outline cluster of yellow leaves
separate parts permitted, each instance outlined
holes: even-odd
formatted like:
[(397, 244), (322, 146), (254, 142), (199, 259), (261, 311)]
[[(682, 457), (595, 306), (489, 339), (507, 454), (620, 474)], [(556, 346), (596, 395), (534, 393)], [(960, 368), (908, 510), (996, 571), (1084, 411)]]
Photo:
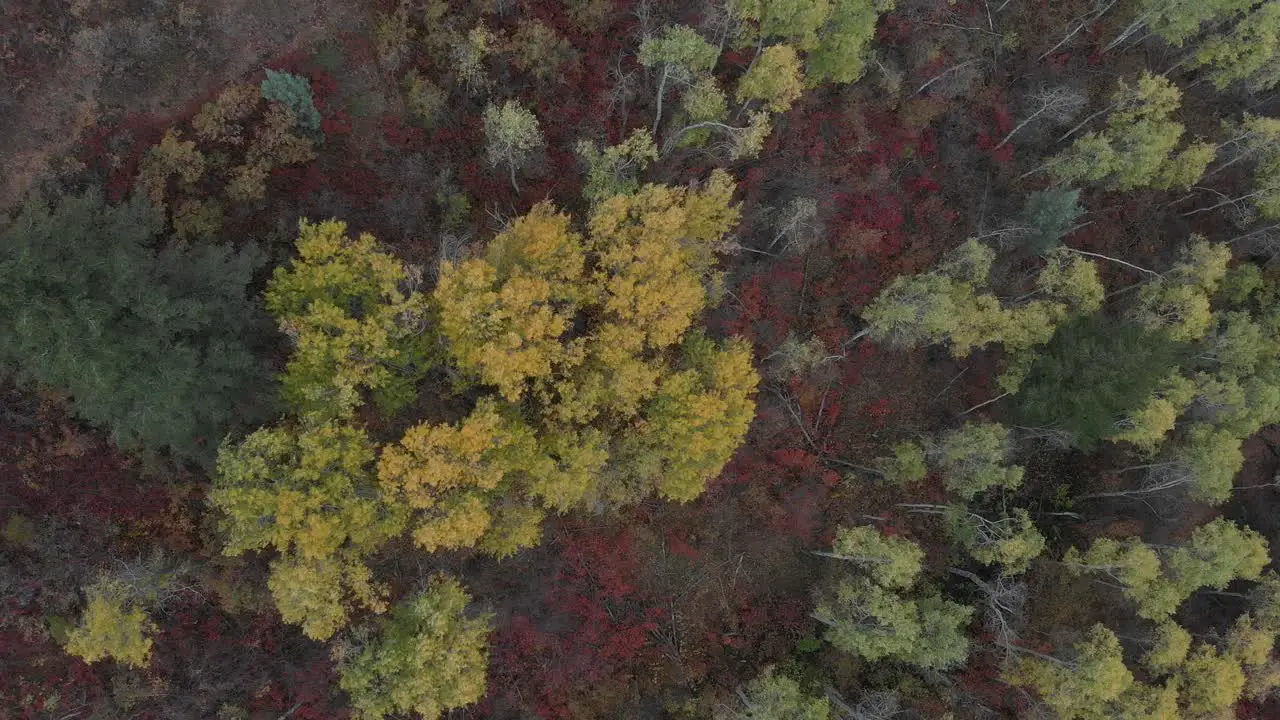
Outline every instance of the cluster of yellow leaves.
[(646, 406), (642, 417), (620, 436), (618, 453), (624, 461), (617, 464), (621, 477), (631, 481), (609, 494), (618, 499), (638, 499), (655, 490), (665, 498), (687, 502), (701, 494), (707, 480), (718, 473), (741, 442), (754, 415), (754, 401), (751, 396), (758, 382), (750, 348), (744, 341), (736, 340), (721, 348), (701, 334), (690, 337), (685, 346), (685, 369), (670, 374), (661, 381), (656, 395)]
[(1173, 371), (1164, 381), (1154, 394), (1149, 398), (1123, 422), (1121, 430), (1112, 436), (1111, 440), (1129, 442), (1143, 454), (1149, 456), (1154, 455), (1162, 445), (1167, 435), (1174, 429), (1177, 418), (1195, 398), (1196, 390), (1194, 382)]
[(230, 169), (226, 191), (229, 198), (236, 202), (253, 202), (263, 199), (266, 191), (265, 181), (272, 168), (308, 163), (316, 157), (312, 141), (298, 134), (296, 120), (290, 110), (279, 104), (272, 104), (268, 109), (261, 123), (254, 130), (243, 164)]
[(140, 668), (148, 665), (153, 642), (150, 636), (158, 630), (144, 610), (136, 605), (123, 593), (114, 588), (110, 582), (94, 584), (88, 591), (89, 601), (79, 625), (70, 631), (66, 645), (67, 652), (91, 663), (108, 657), (130, 666)]
[(217, 479), (209, 500), (223, 512), (222, 526), (228, 537), (223, 553), (232, 556), (251, 550), (276, 549), (282, 556), (273, 563), (269, 585), (285, 621), (300, 623), (307, 635), (324, 640), (345, 624), (350, 600), (375, 610), (381, 609), (381, 597), (361, 559), (404, 528), (405, 512), (373, 494), (372, 465), (376, 450), (362, 430), (341, 422), (259, 429), (237, 445), (224, 447), (219, 454)]
[(279, 319), (282, 329), (297, 342), (282, 380), (284, 398), (298, 414), (333, 418), (349, 416), (361, 402), (361, 390), (388, 392), (404, 379), (400, 369), (414, 362), (414, 337), (422, 335), (426, 312), (425, 297), (400, 289), (407, 276), (404, 266), (393, 257), (378, 250), (374, 238), (366, 233), (353, 240), (347, 236), (345, 222), (329, 221), (314, 224), (300, 221), (299, 258), (288, 267), (277, 268), (266, 294), (267, 308)]
[(375, 612), (384, 612), (387, 606), (384, 599), (387, 588), (373, 582), (371, 572), (357, 554), (344, 552), (330, 557), (308, 559), (292, 555), (285, 555), (272, 562), (268, 585), (283, 620), (300, 626), (306, 636), (319, 640), (326, 640), (346, 625), (350, 607), (357, 604)]
[(716, 253), (738, 214), (730, 199), (734, 187), (727, 175), (717, 172), (701, 190), (652, 186), (599, 202), (588, 224), (586, 239), (571, 229), (570, 219), (544, 202), (492, 241), (483, 257), (443, 265), (434, 298), (438, 306), (440, 332), (457, 367), (497, 392), (457, 425), (423, 424), (408, 431), (400, 444), (385, 449), (378, 471), (384, 492), (402, 498), (415, 512), (414, 537), (424, 549), (474, 547), (501, 556), (538, 541), (541, 518), (547, 510), (563, 511), (589, 500), (632, 502), (654, 493), (682, 501), (696, 497), (741, 441), (755, 409), (752, 397), (757, 381), (749, 347), (739, 341), (722, 346), (689, 329), (707, 304)]
[[(485, 399), (470, 416), (456, 426), (421, 424), (409, 430), (399, 444), (385, 448), (377, 470), (385, 493), (402, 498), (407, 506), (419, 511), (413, 532), (416, 543), (425, 549), (472, 547), (486, 538), (485, 548), (498, 556), (507, 556), (521, 547), (537, 544), (533, 529), (539, 528), (543, 515), (540, 509), (525, 504), (520, 509), (498, 511), (494, 504), (518, 499), (506, 497), (507, 477), (521, 470), (532, 472), (545, 471), (546, 457), (539, 454), (533, 431), (516, 420), (502, 418), (495, 402)], [(498, 533), (506, 537), (505, 542), (497, 540)]]
[(153, 203), (159, 205), (165, 202), (169, 180), (176, 176), (182, 185), (188, 187), (198, 182), (205, 172), (205, 160), (203, 154), (197, 151), (195, 142), (182, 140), (180, 131), (169, 129), (158, 144), (149, 149), (141, 163), (137, 183), (138, 187), (146, 193)]
[[(471, 547), (501, 558), (540, 542), (544, 515), (594, 501), (631, 502), (655, 493), (681, 501), (696, 497), (739, 445), (753, 416), (756, 376), (746, 342), (718, 344), (691, 327), (706, 304), (716, 253), (737, 216), (729, 176), (719, 172), (700, 190), (653, 187), (600, 203), (585, 241), (550, 204), (541, 204), (490, 243), (484, 256), (446, 265), (431, 299), (417, 293), (403, 264), (378, 250), (371, 235), (350, 239), (342, 222), (300, 223), (297, 261), (276, 270), (265, 303), (296, 344), (281, 383), (292, 417), (279, 427), (262, 429), (221, 451), (211, 502), (222, 510), (228, 556), (266, 548), (279, 552), (268, 583), (283, 617), (313, 638), (328, 638), (343, 626), (354, 604), (382, 612), (384, 589), (374, 582), (364, 559), (409, 525), (416, 544), (429, 551)], [(413, 391), (432, 336), (425, 333), (428, 312), (435, 315), (451, 362), (492, 391), (456, 424), (423, 422), (380, 451), (355, 421), (366, 392)]]
[(608, 457), (598, 434), (586, 433), (580, 436), (549, 434), (544, 440), (509, 410), (505, 417), (495, 400), (484, 399), (472, 414), (456, 425), (422, 424), (410, 429), (399, 443), (385, 448), (377, 470), (383, 491), (416, 511), (413, 538), (424, 549), (475, 547), (501, 558), (539, 542), (545, 510), (532, 502), (536, 496), (542, 506), (563, 511), (583, 500)]
[(460, 368), (476, 374), (482, 382), (496, 386), (506, 399), (516, 402), (523, 395), (527, 378), (549, 376), (554, 365), (564, 362), (567, 350), (559, 339), (567, 332), (581, 296), (585, 259), (580, 236), (569, 230), (569, 217), (555, 212), (549, 203), (542, 203), (491, 242), (487, 258), (443, 265), (435, 296), (442, 307), (439, 330), (450, 341), (452, 354)]
[(245, 142), (245, 123), (254, 114), (263, 98), (259, 86), (254, 84), (241, 84), (227, 87), (212, 101), (203, 105), (192, 121), (192, 125), (200, 141), (238, 146)]
[(593, 278), (602, 291), (602, 306), (607, 318), (642, 338), (646, 347), (656, 350), (677, 343), (705, 306), (706, 294), (703, 285), (714, 263), (714, 254), (724, 249), (722, 238), (738, 219), (738, 208), (728, 203), (734, 187), (727, 174), (717, 171), (702, 192), (650, 185), (635, 194), (615, 196), (598, 205), (589, 223), (589, 247), (597, 259)]

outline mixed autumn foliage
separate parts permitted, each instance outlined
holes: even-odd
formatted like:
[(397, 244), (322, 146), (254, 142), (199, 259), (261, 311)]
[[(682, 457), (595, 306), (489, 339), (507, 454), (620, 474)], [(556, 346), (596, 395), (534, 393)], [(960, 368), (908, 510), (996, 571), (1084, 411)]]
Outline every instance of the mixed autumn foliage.
[[(948, 717), (1167, 718), (1268, 717), (1280, 708), (1280, 577), (1272, 568), (1280, 395), (1280, 122), (1280, 2), (1070, 2), (885, 0), (525, 1), (384, 0), (359, 9), (364, 22), (282, 55), (169, 116), (103, 115), (0, 222), (0, 715), (21, 718), (611, 718), (869, 720)], [(0, 63), (28, 89), (63, 35), (4, 32)], [(13, 25), (37, 33), (50, 16), (17, 2)], [(112, 14), (75, 5), (76, 23)]]

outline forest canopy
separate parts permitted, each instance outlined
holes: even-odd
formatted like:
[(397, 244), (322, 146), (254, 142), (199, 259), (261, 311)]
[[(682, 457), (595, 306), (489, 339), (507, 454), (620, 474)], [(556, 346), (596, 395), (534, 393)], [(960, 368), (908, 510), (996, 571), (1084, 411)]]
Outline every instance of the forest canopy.
[(1273, 564), (1280, 443), (1280, 4), (1274, 0), (1087, 2), (816, 0), (418, 0), (152, 4), (13, 1), (0, 6), (0, 164), (0, 618), (0, 716), (20, 718), (403, 719), (913, 720), (917, 718), (1165, 719), (1267, 718), (1280, 709), (1280, 578)]

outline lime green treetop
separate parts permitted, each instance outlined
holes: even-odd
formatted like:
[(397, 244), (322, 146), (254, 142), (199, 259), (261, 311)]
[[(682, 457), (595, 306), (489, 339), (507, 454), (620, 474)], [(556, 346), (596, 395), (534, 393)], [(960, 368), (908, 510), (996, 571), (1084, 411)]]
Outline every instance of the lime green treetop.
[(805, 692), (797, 681), (768, 667), (752, 680), (740, 691), (741, 705), (716, 714), (716, 720), (828, 720), (830, 716), (830, 701), (825, 696), (815, 696)]
[(67, 652), (91, 663), (110, 658), (131, 667), (142, 668), (149, 664), (153, 641), (152, 636), (159, 630), (148, 616), (146, 610), (120, 582), (107, 578), (102, 578), (87, 589), (88, 603), (78, 625), (69, 632), (66, 644)]
[(1063, 562), (1076, 570), (1105, 574), (1123, 586), (1125, 595), (1133, 601), (1140, 616), (1155, 620), (1163, 619), (1174, 613), (1185, 598), (1203, 587), (1222, 589), (1235, 578), (1255, 580), (1269, 561), (1266, 540), (1254, 531), (1221, 519), (1217, 519), (1196, 529), (1188, 543), (1178, 547), (1153, 547), (1139, 540), (1117, 541), (1107, 538), (1098, 539), (1084, 554), (1072, 548)]
[(1114, 97), (1116, 108), (1109, 117), (1104, 131), (1087, 133), (1051, 161), (1048, 170), (1056, 182), (1064, 184), (1105, 182), (1108, 187), (1120, 191), (1146, 187), (1161, 189), (1188, 189), (1201, 177), (1214, 154), (1214, 147), (1206, 143), (1194, 142), (1177, 151), (1185, 127), (1171, 118), (1180, 105), (1181, 91), (1165, 77), (1143, 73), (1135, 87), (1122, 82)]
[(751, 23), (751, 32), (742, 39), (762, 42), (769, 38), (778, 38), (807, 54), (806, 73), (810, 84), (854, 82), (862, 76), (879, 16), (894, 8), (894, 0), (733, 0), (734, 9), (743, 18)]
[(282, 380), (284, 398), (296, 414), (321, 420), (348, 417), (362, 402), (362, 391), (372, 391), (383, 401), (386, 411), (406, 402), (425, 358), (426, 298), (403, 287), (415, 279), (409, 277), (403, 264), (378, 249), (374, 238), (366, 233), (353, 240), (346, 234), (346, 224), (338, 221), (311, 223), (304, 220), (299, 224), (298, 258), (275, 272), (266, 292), (266, 303), (284, 331), (296, 343)]
[(927, 668), (941, 669), (961, 662), (968, 654), (969, 642), (964, 629), (972, 613), (972, 608), (945, 600), (927, 589), (910, 592), (917, 580), (922, 553), (912, 542), (895, 538), (876, 537), (881, 534), (872, 528), (846, 528), (839, 532), (833, 552), (818, 554), (852, 562), (860, 571), (840, 578), (830, 592), (820, 592), (813, 617), (826, 626), (824, 638), (839, 649), (870, 661), (891, 659)]
[(455, 579), (439, 575), (431, 578), (425, 590), (393, 608), (388, 617), (380, 622), (378, 635), (339, 660), (340, 685), (351, 697), (355, 715), (360, 720), (381, 720), (388, 716), (416, 713), (426, 720), (435, 720), (447, 711), (476, 702), (484, 696), (488, 661), (487, 638), (491, 630), (492, 615), (467, 617), (466, 610), (471, 598)]

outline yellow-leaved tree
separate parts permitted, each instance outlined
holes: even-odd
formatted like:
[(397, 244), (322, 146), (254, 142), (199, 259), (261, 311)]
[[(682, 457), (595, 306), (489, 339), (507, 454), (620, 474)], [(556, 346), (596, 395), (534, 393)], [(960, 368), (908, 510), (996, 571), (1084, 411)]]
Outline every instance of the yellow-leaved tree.
[(362, 559), (403, 529), (406, 515), (395, 505), (385, 502), (376, 492), (371, 471), (376, 448), (360, 428), (340, 422), (302, 423), (258, 430), (236, 445), (224, 447), (219, 454), (217, 479), (209, 500), (223, 512), (222, 527), (227, 536), (224, 554), (235, 556), (250, 550), (275, 549), (280, 555), (272, 564), (269, 585), (284, 620), (302, 625), (305, 634), (318, 639), (326, 639), (345, 624), (349, 606), (357, 605), (380, 611), (384, 606), (379, 591)]
[[(369, 234), (352, 239), (341, 222), (301, 223), (297, 260), (277, 270), (266, 291), (267, 305), (295, 345), (282, 380), (288, 416), (222, 448), (210, 500), (221, 512), (226, 554), (274, 551), (268, 583), (283, 618), (316, 639), (327, 639), (346, 626), (353, 610), (385, 611), (387, 590), (373, 576), (368, 559), (407, 528), (416, 544), (427, 551), (473, 548), (501, 558), (540, 542), (545, 515), (587, 505), (630, 503), (654, 495), (685, 502), (697, 496), (743, 440), (754, 412), (757, 377), (746, 342), (713, 340), (695, 325), (720, 285), (714, 262), (738, 216), (729, 175), (718, 171), (698, 189), (651, 186), (600, 200), (584, 230), (545, 202), (512, 224), (475, 257), (443, 265), (432, 296), (416, 289), (420, 275), (380, 249)], [(462, 386), (456, 402), (434, 404), (445, 409), (465, 402), (470, 411), (412, 424), (398, 441), (380, 448), (371, 438), (387, 431), (364, 406), (372, 399), (385, 413), (414, 401), (430, 362), (443, 363)], [(426, 690), (402, 709), (455, 707)], [(455, 698), (459, 705), (474, 699), (469, 692)]]
[(66, 651), (90, 663), (109, 658), (131, 667), (142, 668), (148, 666), (153, 643), (152, 636), (158, 629), (145, 610), (121, 583), (104, 577), (86, 590), (88, 603), (78, 626), (71, 630), (66, 641)]
[(221, 527), (226, 536), (224, 554), (235, 556), (253, 550), (275, 550), (268, 584), (284, 620), (301, 625), (308, 637), (327, 639), (344, 626), (352, 608), (385, 609), (384, 590), (374, 579), (364, 559), (404, 530), (407, 512), (380, 495), (373, 471), (379, 450), (354, 415), (369, 393), (385, 408), (401, 405), (413, 396), (433, 338), (426, 331), (427, 298), (413, 289), (414, 279), (401, 262), (378, 249), (372, 236), (348, 237), (345, 224), (334, 221), (315, 223), (301, 222), (297, 260), (276, 271), (266, 291), (267, 305), (295, 346), (282, 380), (283, 394), (291, 415), (277, 426), (263, 428), (220, 450), (210, 502), (222, 512)]
[(718, 171), (700, 188), (647, 187), (598, 202), (582, 234), (569, 217), (543, 202), (491, 241), (482, 255), (442, 266), (434, 298), (446, 355), (461, 374), (489, 392), (468, 416), (453, 424), (426, 422), (408, 430), (401, 442), (384, 450), (378, 468), (382, 490), (413, 510), (413, 538), (425, 549), (475, 547), (500, 557), (537, 543), (544, 514), (586, 504), (634, 502), (654, 494), (683, 502), (695, 498), (741, 443), (754, 412), (755, 374), (748, 345), (740, 341), (715, 342), (694, 326), (719, 286), (714, 261), (739, 213), (731, 198), (734, 186), (728, 175)]
[(303, 220), (297, 244), (299, 258), (286, 267), (277, 268), (266, 293), (266, 305), (295, 346), (281, 383), (284, 399), (296, 414), (325, 419), (349, 416), (361, 403), (361, 391), (373, 392), (385, 409), (394, 409), (411, 399), (412, 388), (428, 360), (427, 310), (425, 296), (412, 290), (419, 278), (394, 257), (377, 249), (374, 237), (366, 233), (353, 240), (347, 234), (346, 224), (338, 221), (311, 223)]

